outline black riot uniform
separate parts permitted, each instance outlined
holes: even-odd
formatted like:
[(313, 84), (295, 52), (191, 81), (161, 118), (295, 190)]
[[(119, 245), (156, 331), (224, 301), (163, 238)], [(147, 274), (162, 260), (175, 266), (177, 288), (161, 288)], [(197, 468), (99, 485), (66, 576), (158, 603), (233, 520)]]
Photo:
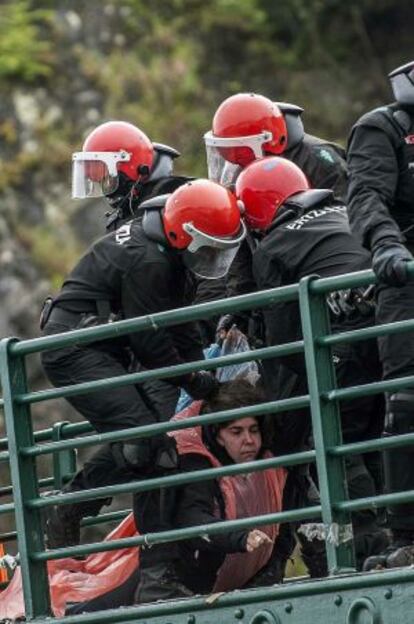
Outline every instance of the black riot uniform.
[[(373, 255), (373, 267), (380, 282), (377, 289), (377, 322), (381, 324), (413, 318), (414, 302), (414, 281), (408, 281), (404, 271), (405, 261), (412, 259), (414, 252), (414, 84), (412, 78), (414, 62), (392, 72), (390, 76), (397, 102), (376, 109), (362, 116), (354, 126), (349, 137), (348, 160), (350, 174), (349, 197), (349, 215), (351, 228)], [(380, 338), (379, 349), (385, 380), (414, 374), (414, 331)], [(385, 486), (388, 492), (414, 489), (413, 448), (403, 448), (384, 453)], [(414, 431), (414, 389), (407, 388), (387, 396), (387, 410), (384, 435), (407, 433)], [(388, 511), (389, 525), (393, 531), (395, 542), (405, 544), (414, 542), (414, 504), (393, 506)], [(392, 567), (392, 562), (384, 560), (381, 564)]]
[(106, 196), (110, 209), (106, 214), (106, 231), (114, 231), (123, 223), (133, 218), (142, 218), (143, 213), (140, 209), (141, 204), (145, 201), (162, 194), (172, 193), (180, 186), (193, 179), (193, 177), (173, 175), (174, 160), (180, 156), (180, 153), (172, 147), (159, 143), (154, 142), (154, 162), (148, 179), (144, 182), (140, 182), (138, 187), (130, 196), (130, 185), (131, 183), (121, 177), (119, 186), (115, 192)]
[[(94, 243), (77, 264), (67, 279), (43, 322), (43, 333), (47, 335), (107, 322), (119, 318), (130, 318), (181, 307), (189, 301), (185, 286), (188, 274), (177, 251), (152, 239), (147, 234), (147, 222), (145, 216), (142, 222), (133, 220)], [(170, 328), (156, 328), (133, 334), (126, 338), (112, 339), (84, 345), (75, 345), (43, 353), (43, 366), (51, 382), (57, 387), (121, 375), (128, 372), (131, 351), (137, 362), (148, 368), (165, 367), (203, 358), (199, 332), (192, 322)], [(161, 470), (173, 467), (175, 454), (167, 435), (153, 438), (114, 443), (101, 449), (97, 453), (76, 476), (66, 491), (92, 488), (128, 481), (148, 472), (150, 465)], [(98, 432), (108, 432), (170, 419), (172, 412), (171, 406), (153, 403), (139, 386), (129, 386), (107, 389), (69, 398), (70, 403), (89, 421)], [(76, 534), (65, 538), (67, 542), (77, 543), (80, 517), (97, 513), (103, 501), (90, 501), (82, 504), (65, 506), (68, 526), (77, 519)], [(194, 396), (198, 393), (204, 374), (195, 373), (171, 379), (171, 383), (183, 386)], [(150, 218), (160, 220), (160, 214), (153, 211)], [(57, 536), (58, 541), (65, 541), (62, 536)], [(63, 544), (49, 544), (55, 547)]]
[[(370, 267), (370, 256), (351, 234), (345, 206), (337, 202), (329, 191), (315, 190), (298, 194), (289, 199), (253, 253), (253, 273), (257, 286), (261, 290), (296, 283), (304, 276), (312, 274), (327, 277), (364, 269)], [(338, 386), (348, 386), (375, 381), (381, 376), (375, 339), (354, 345), (346, 344), (335, 346), (333, 352)], [(381, 430), (384, 409), (381, 397), (364, 397), (341, 404), (341, 415), (344, 442), (357, 441), (377, 437)], [(332, 293), (328, 299), (332, 311), (331, 322), (333, 331), (363, 327), (373, 323), (373, 306), (365, 301), (360, 288), (349, 292)], [(298, 302), (276, 304), (263, 309), (267, 345), (274, 345), (301, 339), (301, 325)], [(352, 459), (347, 466), (348, 485), (351, 498), (373, 495), (379, 490), (378, 459), (359, 456)], [(309, 414), (303, 410), (277, 418), (276, 453), (294, 451), (301, 447), (310, 432)], [(376, 516), (373, 511), (354, 513), (353, 522), (357, 538), (355, 542), (358, 566), (375, 545), (376, 540), (383, 537), (378, 530)], [(280, 398), (280, 365), (278, 360), (263, 361), (266, 385), (271, 398)], [(306, 392), (306, 373), (303, 355), (295, 355), (282, 360), (289, 370), (294, 371), (302, 383), (302, 392)], [(297, 393), (298, 387), (293, 387), (286, 396)], [(345, 295), (349, 308), (341, 304)]]

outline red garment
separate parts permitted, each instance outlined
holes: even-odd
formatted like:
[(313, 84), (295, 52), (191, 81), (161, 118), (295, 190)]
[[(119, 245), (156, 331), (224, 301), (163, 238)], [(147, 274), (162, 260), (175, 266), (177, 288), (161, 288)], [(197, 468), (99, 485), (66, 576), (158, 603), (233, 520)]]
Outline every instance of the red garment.
[[(283, 491), (286, 479), (286, 471), (283, 467), (254, 473), (220, 478), (218, 482), (224, 498), (226, 519), (231, 520), (279, 512), (282, 510), (282, 503)], [(241, 588), (266, 564), (272, 554), (273, 543), (261, 547), (250, 553), (242, 553), (228, 554), (218, 572), (213, 592), (228, 591)], [(213, 467), (221, 467), (220, 462), (203, 444), (200, 426), (169, 433), (176, 439), (179, 455), (189, 453), (203, 455), (209, 460)], [(259, 527), (274, 543), (279, 531), (279, 525), (272, 524)], [(181, 420), (195, 414), (194, 409), (200, 410), (201, 402), (199, 401), (175, 416), (173, 420)], [(272, 457), (269, 452), (264, 457)]]

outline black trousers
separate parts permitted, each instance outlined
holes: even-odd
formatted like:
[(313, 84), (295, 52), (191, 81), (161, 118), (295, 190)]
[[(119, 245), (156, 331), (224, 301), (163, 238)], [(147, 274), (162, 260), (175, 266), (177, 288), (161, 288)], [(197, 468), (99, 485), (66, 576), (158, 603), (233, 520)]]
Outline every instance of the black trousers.
[[(412, 375), (414, 374), (414, 331), (380, 337), (378, 341), (384, 379), (389, 379)], [(377, 293), (377, 323), (382, 324), (406, 320), (414, 318), (414, 281), (398, 288), (384, 285), (379, 286)], [(414, 489), (414, 447), (405, 447), (383, 452), (384, 472), (386, 476), (386, 493)], [(395, 530), (405, 530), (414, 531), (414, 502), (409, 504), (392, 506), (388, 511), (388, 525)], [(411, 423), (406, 417), (402, 429), (396, 424), (395, 433), (400, 433), (414, 431), (414, 400)], [(388, 435), (393, 433), (393, 426), (391, 422), (391, 427), (387, 427)], [(397, 420), (399, 416), (395, 414), (391, 420)]]
[[(377, 381), (381, 378), (381, 368), (376, 341), (371, 340), (359, 343), (336, 345), (333, 353), (338, 387), (345, 387)], [(379, 437), (382, 431), (385, 407), (383, 395), (376, 395), (341, 402), (340, 408), (343, 439), (345, 443), (361, 441)], [(290, 411), (274, 417), (275, 427), (273, 451), (276, 455), (297, 452), (312, 445), (312, 431), (311, 416), (308, 409)], [(380, 453), (368, 453), (362, 456), (351, 457), (346, 461), (348, 490), (351, 499), (372, 496), (382, 491), (383, 481)], [(307, 394), (307, 381), (305, 376), (299, 376), (282, 364), (267, 370), (267, 379), (272, 373), (270, 397), (274, 400)], [(306, 497), (306, 487), (301, 476), (301, 470), (298, 466), (293, 472), (285, 489), (284, 510), (311, 504)], [(353, 527), (357, 538), (359, 533), (373, 533), (377, 528), (377, 513), (372, 509), (358, 511), (352, 514)], [(290, 532), (284, 525), (277, 539), (274, 552), (278, 552), (287, 559), (289, 550), (296, 544), (291, 531), (298, 526), (292, 524)], [(315, 544), (315, 557), (320, 558), (320, 549)], [(316, 479), (316, 473), (311, 465), (311, 475)], [(359, 553), (359, 559), (363, 561), (364, 553)], [(312, 557), (311, 548), (308, 556)]]
[[(89, 421), (97, 432), (104, 433), (169, 420), (174, 412), (178, 396), (178, 389), (171, 385), (163, 382), (150, 382), (147, 386), (131, 385), (112, 389), (106, 388), (79, 396), (68, 397), (69, 403)], [(108, 348), (108, 342), (97, 345), (76, 345), (42, 353), (42, 363), (45, 371), (52, 384), (58, 387), (123, 375), (130, 372), (130, 354), (124, 349)], [(124, 467), (120, 467), (113, 453), (113, 445), (109, 444), (102, 447), (87, 461), (84, 468), (75, 476), (68, 489), (86, 489), (127, 482), (137, 478), (137, 474)], [(53, 334), (70, 330), (67, 326), (49, 321), (43, 334)]]

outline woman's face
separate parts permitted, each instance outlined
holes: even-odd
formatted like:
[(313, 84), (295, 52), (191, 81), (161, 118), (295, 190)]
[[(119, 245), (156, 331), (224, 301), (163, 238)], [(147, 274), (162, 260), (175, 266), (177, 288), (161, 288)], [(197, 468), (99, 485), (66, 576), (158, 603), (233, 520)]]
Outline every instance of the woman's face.
[(217, 438), (217, 443), (223, 446), (229, 456), (236, 463), (240, 463), (252, 461), (257, 457), (262, 445), (262, 438), (256, 418), (248, 417), (233, 421), (229, 424), (218, 431)]

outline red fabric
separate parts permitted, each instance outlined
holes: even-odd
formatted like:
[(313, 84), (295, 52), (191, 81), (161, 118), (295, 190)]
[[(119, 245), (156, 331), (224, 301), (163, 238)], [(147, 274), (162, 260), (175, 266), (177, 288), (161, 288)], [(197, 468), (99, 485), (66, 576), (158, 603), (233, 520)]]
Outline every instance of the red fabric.
[[(123, 549), (92, 554), (82, 561), (71, 558), (65, 558), (48, 562), (48, 569), (52, 609), (55, 617), (63, 617), (67, 602), (82, 602), (101, 595), (123, 583), (138, 566), (138, 551), (136, 547)], [(0, 619), (23, 617), (25, 613), (21, 575), (21, 571), (18, 567), (9, 585), (0, 595)], [(105, 541), (135, 536), (137, 532), (132, 514), (130, 514), (106, 537)]]

